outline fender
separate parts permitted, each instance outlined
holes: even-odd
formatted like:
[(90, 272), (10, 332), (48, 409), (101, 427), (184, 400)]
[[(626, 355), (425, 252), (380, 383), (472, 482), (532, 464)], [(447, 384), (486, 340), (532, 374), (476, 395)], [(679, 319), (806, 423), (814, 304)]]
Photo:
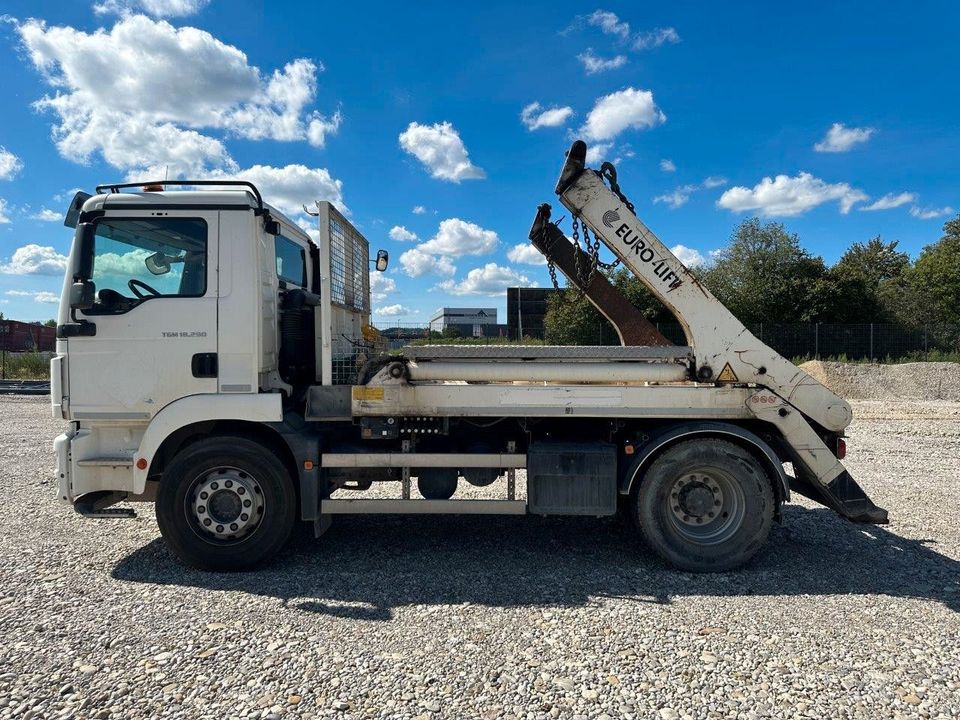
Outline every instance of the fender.
[[(237, 420), (261, 423), (280, 423), (283, 419), (281, 394), (211, 394), (187, 396), (167, 405), (154, 416), (146, 430), (134, 458), (134, 494), (141, 494), (145, 491), (147, 479), (156, 452), (170, 434), (187, 425), (199, 422), (215, 420)], [(136, 465), (141, 458), (147, 461), (143, 470)]]
[(780, 481), (780, 488), (774, 487), (775, 494), (780, 501), (790, 500), (789, 478), (783, 468), (783, 464), (768, 443), (751, 431), (733, 424), (710, 421), (703, 421), (672, 426), (654, 437), (640, 450), (639, 455), (621, 479), (619, 491), (621, 495), (629, 495), (636, 479), (644, 468), (660, 450), (680, 440), (699, 436), (706, 437), (719, 437), (728, 436), (749, 444), (762, 453), (768, 467)]

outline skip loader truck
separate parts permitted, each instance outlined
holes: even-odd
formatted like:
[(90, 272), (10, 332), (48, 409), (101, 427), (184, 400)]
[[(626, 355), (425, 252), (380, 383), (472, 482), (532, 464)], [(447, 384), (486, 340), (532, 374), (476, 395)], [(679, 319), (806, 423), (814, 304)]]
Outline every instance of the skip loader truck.
[[(330, 202), (317, 202), (318, 242), (266, 202), (252, 183), (211, 180), (106, 185), (74, 198), (64, 223), (76, 229), (58, 315), (57, 352), (50, 365), (53, 415), (69, 423), (56, 441), (59, 497), (88, 517), (130, 517), (136, 513), (122, 501), (154, 501), (160, 531), (173, 553), (191, 566), (218, 571), (241, 570), (264, 562), (281, 551), (296, 522), (312, 523), (317, 536), (340, 514), (519, 514), (608, 516), (622, 511), (654, 551), (679, 569), (718, 572), (742, 566), (759, 550), (792, 491), (814, 499), (855, 523), (887, 523), (887, 512), (873, 504), (843, 465), (845, 429), (853, 419), (849, 404), (753, 336), (638, 218), (608, 162), (599, 171), (585, 167), (586, 145), (577, 140), (567, 154), (555, 192), (573, 219), (573, 242), (552, 222), (550, 205), (540, 205), (529, 237), (546, 256), (555, 282), (557, 268), (615, 325), (620, 347), (422, 345), (389, 352), (369, 324), (368, 242)], [(668, 343), (608, 281), (597, 253), (601, 243), (675, 315), (687, 339), (684, 347)], [(456, 499), (459, 481), (485, 487), (501, 479), (495, 499)], [(384, 481), (398, 485), (397, 499), (367, 498), (363, 492)], [(382, 272), (389, 259), (381, 250), (373, 263)], [(516, 492), (525, 469), (526, 494)]]

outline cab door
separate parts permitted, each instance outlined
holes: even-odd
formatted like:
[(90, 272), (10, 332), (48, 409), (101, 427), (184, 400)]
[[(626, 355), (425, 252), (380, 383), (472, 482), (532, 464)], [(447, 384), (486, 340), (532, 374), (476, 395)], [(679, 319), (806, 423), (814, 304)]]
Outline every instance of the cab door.
[(70, 411), (74, 419), (149, 419), (172, 401), (192, 394), (217, 393), (217, 315), (219, 211), (213, 210), (162, 210), (117, 211), (96, 219), (92, 277), (97, 300), (89, 310), (77, 312), (77, 317), (95, 324), (95, 335), (70, 337), (67, 342)]

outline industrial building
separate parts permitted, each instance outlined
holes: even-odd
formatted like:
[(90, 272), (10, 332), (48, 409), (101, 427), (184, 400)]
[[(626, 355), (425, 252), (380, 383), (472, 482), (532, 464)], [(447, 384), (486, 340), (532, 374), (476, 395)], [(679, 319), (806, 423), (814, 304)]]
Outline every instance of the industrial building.
[(444, 307), (437, 310), (430, 319), (429, 330), (437, 332), (450, 331), (454, 330), (464, 337), (483, 337), (498, 336), (506, 333), (506, 328), (497, 324), (497, 308), (472, 308)]
[(540, 339), (544, 338), (544, 321), (548, 307), (549, 299), (559, 291), (553, 288), (528, 288), (512, 287), (507, 289), (507, 324), (509, 337), (513, 339), (521, 339), (525, 337)]

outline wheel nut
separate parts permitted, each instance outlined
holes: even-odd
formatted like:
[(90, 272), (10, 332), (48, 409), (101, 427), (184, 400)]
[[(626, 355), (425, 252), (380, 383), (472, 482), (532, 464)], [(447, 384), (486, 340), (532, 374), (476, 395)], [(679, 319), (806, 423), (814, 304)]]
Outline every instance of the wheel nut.
[(233, 484), (231, 480), (226, 480), (225, 483), (224, 482), (226, 488), (230, 488), (234, 485)]
[(216, 490), (219, 488), (219, 484), (217, 482), (213, 482), (212, 484), (211, 482), (211, 488), (212, 490)]
[(212, 525), (211, 524), (211, 520), (208, 518), (207, 518), (203, 520), (203, 524), (206, 526)]
[(232, 531), (236, 531), (238, 529), (238, 525), (236, 523), (232, 523), (230, 526), (230, 527)]
[(249, 515), (245, 513), (242, 513), (240, 517), (241, 521), (246, 521), (249, 519)]
[(200, 498), (204, 500), (208, 499), (208, 493), (206, 492), (201, 492), (200, 494)]
[(205, 511), (205, 506), (199, 506), (197, 509), (198, 513), (204, 513)]
[(245, 493), (245, 489), (243, 486), (239, 486), (237, 489), (237, 493), (241, 495), (242, 495)]
[(218, 533), (222, 533), (224, 531), (224, 527), (221, 525), (217, 525), (216, 530)]
[(714, 506), (720, 506), (721, 504), (720, 500), (715, 500)]
[(252, 504), (250, 500), (245, 500), (243, 503), (244, 507), (245, 507), (249, 508)]

